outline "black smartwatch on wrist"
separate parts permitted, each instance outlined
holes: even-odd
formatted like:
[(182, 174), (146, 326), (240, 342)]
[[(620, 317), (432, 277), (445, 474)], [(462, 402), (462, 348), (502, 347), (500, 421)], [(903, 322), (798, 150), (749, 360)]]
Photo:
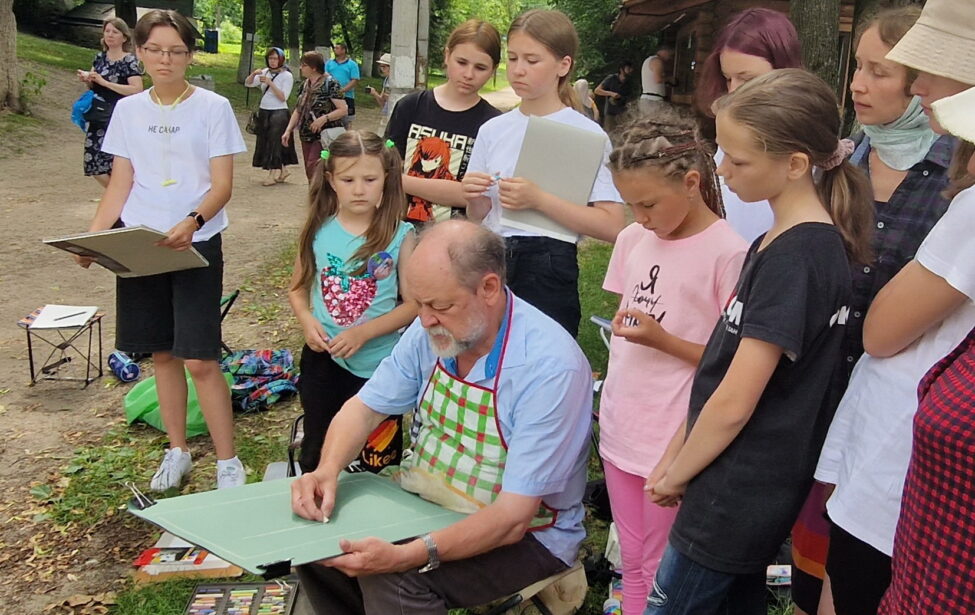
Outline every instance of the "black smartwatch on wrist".
[(197, 230), (202, 229), (206, 222), (204, 218), (198, 211), (192, 211), (186, 215), (188, 216), (186, 217), (193, 218), (197, 225)]

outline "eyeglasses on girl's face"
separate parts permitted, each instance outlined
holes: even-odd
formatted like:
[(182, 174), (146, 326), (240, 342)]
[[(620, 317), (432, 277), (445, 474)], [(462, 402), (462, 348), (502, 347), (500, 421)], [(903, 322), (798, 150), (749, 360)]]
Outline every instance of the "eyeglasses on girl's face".
[(143, 52), (149, 56), (149, 57), (157, 59), (165, 56), (175, 60), (184, 60), (190, 55), (190, 51), (184, 48), (178, 49), (164, 49), (152, 46), (145, 46), (141, 48)]

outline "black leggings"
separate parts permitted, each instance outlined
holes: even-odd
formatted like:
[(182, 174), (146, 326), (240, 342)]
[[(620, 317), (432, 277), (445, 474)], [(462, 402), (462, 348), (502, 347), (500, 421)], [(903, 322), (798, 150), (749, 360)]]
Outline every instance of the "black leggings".
[(578, 333), (581, 311), (578, 292), (578, 279), (579, 275), (576, 244), (546, 237), (526, 236), (506, 237), (507, 284), (514, 294), (540, 310), (557, 322), (575, 338)]

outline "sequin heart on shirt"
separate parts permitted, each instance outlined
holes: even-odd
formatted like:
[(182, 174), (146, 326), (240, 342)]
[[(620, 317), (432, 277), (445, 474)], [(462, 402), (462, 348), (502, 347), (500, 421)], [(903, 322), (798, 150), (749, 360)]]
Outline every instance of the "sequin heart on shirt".
[(321, 270), (321, 289), (324, 306), (337, 325), (343, 327), (349, 327), (355, 324), (360, 320), (375, 298), (377, 290), (377, 280), (368, 273), (356, 276), (345, 273), (343, 261), (332, 254), (327, 254), (329, 265)]

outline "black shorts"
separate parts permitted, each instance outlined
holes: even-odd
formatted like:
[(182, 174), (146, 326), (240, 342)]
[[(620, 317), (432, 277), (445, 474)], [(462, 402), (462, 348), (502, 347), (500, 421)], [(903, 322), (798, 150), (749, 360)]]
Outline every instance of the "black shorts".
[(346, 116), (351, 117), (355, 116), (356, 112), (355, 99), (350, 97), (345, 97), (344, 99), (348, 108), (348, 112)]
[(169, 352), (181, 359), (219, 360), (221, 355), (221, 331), (220, 304), (222, 289), (223, 259), (221, 234), (205, 241), (192, 244), (209, 262), (210, 266), (136, 278), (117, 278), (117, 307), (116, 346), (120, 351), (136, 353)]
[(834, 523), (830, 530), (830, 545), (826, 565), (826, 570), (830, 578), (834, 605), (837, 614), (852, 615), (876, 615), (881, 600), (891, 581), (891, 557), (847, 532)]
[(575, 338), (578, 333), (581, 311), (578, 289), (578, 279), (579, 275), (576, 244), (541, 236), (514, 236), (505, 238), (506, 248), (507, 284), (514, 294), (535, 307), (560, 324)]

